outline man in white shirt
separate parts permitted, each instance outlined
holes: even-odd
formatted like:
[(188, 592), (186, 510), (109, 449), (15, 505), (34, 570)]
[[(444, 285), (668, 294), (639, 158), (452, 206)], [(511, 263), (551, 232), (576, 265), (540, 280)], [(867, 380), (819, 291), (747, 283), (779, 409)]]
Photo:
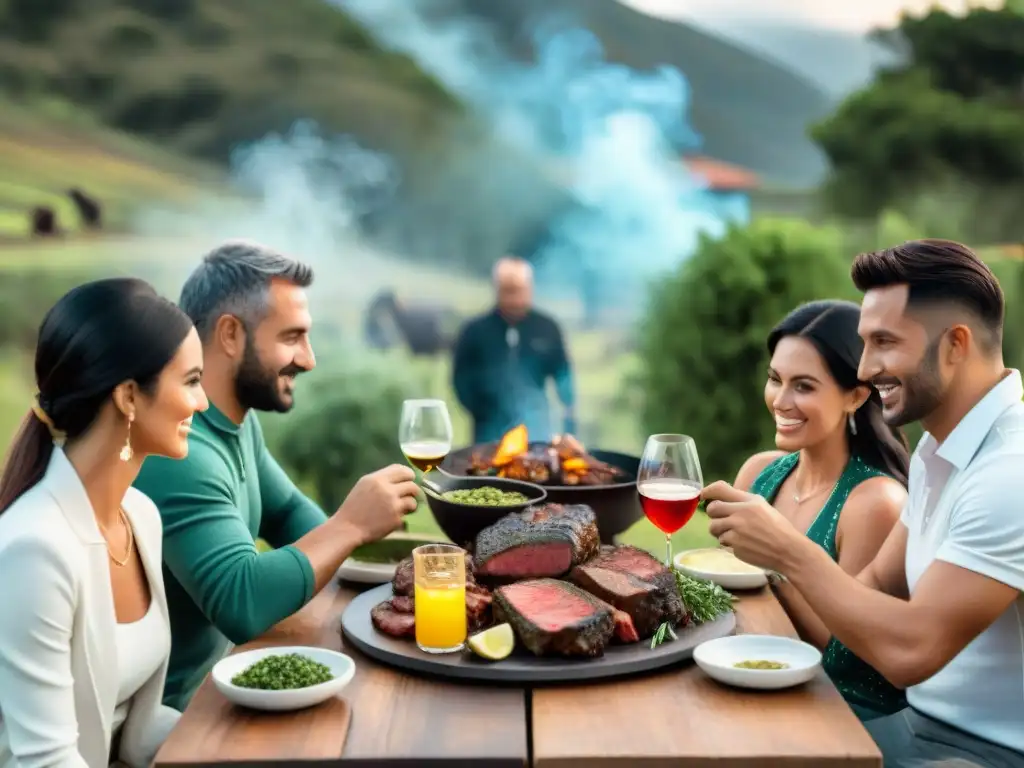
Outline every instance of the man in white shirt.
[(775, 571), (795, 585), (835, 637), (894, 684), (907, 689), (908, 709), (865, 724), (882, 750), (886, 766), (965, 765), (991, 767), (1024, 766), (1024, 408), (1021, 372), (1004, 368), (1002, 353), (1003, 295), (994, 274), (965, 245), (927, 239), (856, 257), (851, 274), (864, 295), (859, 329), (865, 343), (859, 378), (874, 385), (882, 397), (884, 419), (893, 426), (920, 420), (927, 431), (911, 459), (908, 505), (874, 560), (854, 579), (758, 496), (742, 493), (721, 481), (705, 488), (712, 533), (743, 559)]

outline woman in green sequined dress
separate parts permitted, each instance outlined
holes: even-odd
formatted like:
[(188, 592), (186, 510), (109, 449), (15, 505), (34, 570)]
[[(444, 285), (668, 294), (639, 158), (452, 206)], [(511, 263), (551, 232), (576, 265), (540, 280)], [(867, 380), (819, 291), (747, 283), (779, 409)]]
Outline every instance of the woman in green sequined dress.
[[(858, 380), (857, 371), (863, 344), (858, 334), (859, 306), (846, 301), (817, 301), (797, 308), (779, 323), (767, 338), (771, 358), (765, 390), (765, 401), (776, 422), (775, 442), (778, 450), (759, 453), (747, 460), (737, 475), (734, 487), (761, 495), (798, 528), (827, 551), (848, 573), (857, 573), (870, 563), (895, 523), (905, 502), (909, 455), (904, 435), (883, 423), (879, 395), (871, 386)], [(781, 582), (773, 587), (802, 638), (823, 651), (823, 667), (853, 710), (864, 721), (906, 708), (904, 693), (833, 638), (793, 586)]]

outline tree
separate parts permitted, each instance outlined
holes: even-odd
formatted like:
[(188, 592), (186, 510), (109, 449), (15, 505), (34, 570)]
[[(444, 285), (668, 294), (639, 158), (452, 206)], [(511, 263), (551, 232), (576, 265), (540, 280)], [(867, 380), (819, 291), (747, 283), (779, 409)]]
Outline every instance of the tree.
[(720, 240), (703, 238), (696, 253), (672, 276), (654, 290), (640, 336), (640, 370), (636, 383), (641, 399), (641, 418), (647, 433), (680, 431), (695, 438), (706, 483), (722, 477), (731, 481), (743, 460), (756, 451), (772, 448), (773, 427), (763, 401), (767, 357), (766, 340), (770, 329), (798, 304), (821, 298), (856, 298), (839, 231), (815, 227), (802, 221), (760, 220), (747, 227), (733, 226)]
[[(897, 28), (877, 32), (874, 37), (902, 57), (902, 63), (879, 73), (873, 84), (847, 98), (832, 116), (812, 127), (812, 135), (829, 159), (832, 171), (825, 193), (838, 214), (869, 218), (888, 207), (899, 207), (929, 188), (958, 188), (975, 210), (993, 215), (991, 203), (1024, 187), (1024, 15), (1007, 8), (995, 9), (975, 8), (960, 18), (937, 8), (920, 17), (904, 15)], [(1021, 233), (1018, 214), (998, 211), (1001, 221)]]

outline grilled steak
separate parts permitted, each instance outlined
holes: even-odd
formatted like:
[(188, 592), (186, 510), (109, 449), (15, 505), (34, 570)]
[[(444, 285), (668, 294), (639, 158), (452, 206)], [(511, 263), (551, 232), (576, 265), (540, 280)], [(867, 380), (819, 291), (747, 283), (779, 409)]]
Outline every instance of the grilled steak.
[(396, 612), (414, 614), (414, 598), (407, 596), (395, 596), (390, 601), (392, 607)]
[(414, 614), (410, 612), (400, 612), (390, 599), (378, 604), (371, 609), (370, 613), (372, 625), (379, 631), (390, 636), (398, 638), (413, 637), (415, 633), (415, 621)]
[[(415, 578), (413, 557), (410, 555), (399, 562), (396, 567), (396, 571), (392, 581), (392, 587), (395, 595), (413, 596)], [(473, 557), (467, 553), (465, 566), (466, 580), (467, 585), (475, 584), (475, 567)]]
[(629, 615), (639, 637), (650, 637), (661, 623), (667, 621), (677, 625), (685, 623), (687, 618), (686, 610), (679, 595), (674, 575), (661, 563), (647, 552), (631, 546), (604, 547), (597, 557), (573, 569), (568, 580)]
[(588, 592), (596, 600), (598, 600), (611, 611), (614, 625), (614, 636), (619, 642), (628, 643), (638, 642), (640, 638), (633, 621), (632, 617), (627, 613), (618, 609), (606, 602)]
[(532, 579), (499, 587), (494, 594), (494, 613), (496, 622), (508, 622), (523, 645), (537, 656), (556, 655), (571, 657), (594, 657), (601, 656), (615, 629), (611, 610), (602, 601), (566, 582), (554, 579)]
[(528, 578), (559, 577), (569, 572), (572, 567), (594, 556), (600, 545), (595, 516), (591, 508), (585, 505), (564, 505), (546, 503), (529, 507), (521, 512), (512, 513), (478, 533), (475, 546), (476, 575), (505, 580)]

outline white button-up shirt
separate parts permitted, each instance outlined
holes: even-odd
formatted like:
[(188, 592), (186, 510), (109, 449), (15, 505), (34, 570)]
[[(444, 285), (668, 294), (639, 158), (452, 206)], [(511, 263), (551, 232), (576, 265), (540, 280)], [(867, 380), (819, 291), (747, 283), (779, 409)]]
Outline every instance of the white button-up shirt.
[[(909, 530), (905, 567), (911, 595), (924, 572), (936, 559), (979, 573), (1024, 592), (1024, 406), (1021, 373), (1014, 369), (967, 413), (941, 445), (926, 432), (911, 459), (908, 503), (900, 518)], [(923, 713), (989, 741), (1024, 753), (1024, 596), (1019, 595), (1016, 601), (988, 628), (932, 678), (907, 690), (908, 704)]]

